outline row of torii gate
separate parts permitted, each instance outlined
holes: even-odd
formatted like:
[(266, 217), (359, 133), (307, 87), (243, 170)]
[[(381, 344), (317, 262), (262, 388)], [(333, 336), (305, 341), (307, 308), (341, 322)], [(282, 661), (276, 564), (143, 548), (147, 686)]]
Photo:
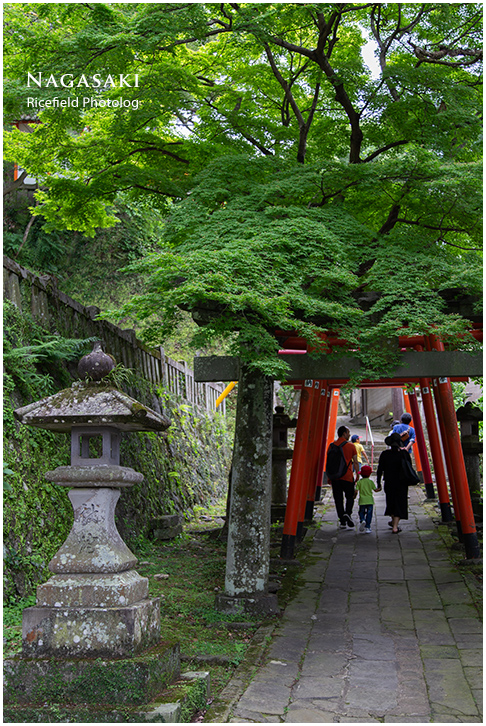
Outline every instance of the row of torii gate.
[[(239, 381), (230, 498), (225, 592), (217, 597), (217, 606), (224, 611), (276, 612), (276, 596), (268, 592), (270, 526), (273, 398), (273, 379), (251, 369), (236, 358), (212, 356), (195, 358), (194, 363), (195, 379), (199, 381)], [(482, 375), (482, 356), (473, 353), (445, 350), (443, 342), (434, 335), (404, 336), (398, 338), (401, 363), (391, 378), (360, 383), (362, 388), (409, 387), (405, 401), (416, 431), (417, 459), (420, 463), (427, 497), (436, 498), (415, 389), (420, 387), (442, 521), (455, 521), (459, 538), (469, 559), (478, 558), (480, 554), (475, 522), (450, 381), (467, 381), (469, 377)], [(314, 503), (319, 497), (328, 445), (334, 438), (340, 389), (359, 368), (358, 360), (351, 357), (314, 359), (307, 355), (307, 342), (295, 334), (275, 331), (282, 347), (279, 353), (291, 367), (286, 383), (302, 390), (297, 423), (280, 558), (291, 561), (305, 521), (312, 519)], [(331, 352), (346, 342), (327, 335), (326, 342)], [(474, 322), (470, 331), (475, 340), (482, 341), (482, 325)]]

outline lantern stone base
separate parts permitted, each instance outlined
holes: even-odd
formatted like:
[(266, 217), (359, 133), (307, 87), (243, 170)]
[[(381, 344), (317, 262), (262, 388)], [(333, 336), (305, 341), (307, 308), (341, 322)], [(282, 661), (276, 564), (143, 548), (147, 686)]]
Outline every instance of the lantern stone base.
[(85, 660), (27, 659), (18, 655), (4, 661), (4, 691), (3, 714), (5, 723), (68, 722), (93, 723), (139, 723), (147, 721), (171, 723), (188, 723), (197, 710), (205, 708), (210, 694), (209, 672), (188, 672), (180, 675), (180, 653), (178, 644), (160, 643), (148, 652), (135, 658), (114, 660), (105, 659)]
[(43, 658), (34, 659), (23, 656), (15, 656), (4, 661), (4, 703), (29, 704), (53, 703), (120, 704), (139, 704), (148, 702), (180, 675), (180, 655), (179, 644), (170, 644), (164, 643), (152, 648), (150, 652), (133, 658), (115, 659), (96, 659), (90, 660)]
[[(14, 703), (4, 704), (3, 714), (5, 723), (34, 723), (38, 722), (49, 723), (55, 722), (62, 723), (143, 723), (147, 721), (167, 723), (189, 723), (196, 712), (206, 708), (210, 692), (210, 680), (208, 671), (182, 673), (179, 678), (162, 689), (152, 701), (133, 705), (129, 703), (117, 701), (118, 692), (110, 703), (96, 703), (68, 701), (58, 694), (57, 701), (49, 698), (41, 703)], [(155, 684), (163, 687), (162, 679)], [(137, 699), (140, 691), (137, 687), (136, 692)], [(129, 679), (129, 686), (133, 682)]]
[(33, 607), (23, 610), (23, 656), (37, 658), (51, 656), (61, 658), (97, 658), (101, 657), (120, 658), (133, 657), (157, 643), (160, 638), (160, 607), (159, 598), (148, 599), (123, 607), (98, 607), (88, 608), (66, 607)]
[(55, 575), (46, 582), (37, 587), (37, 606), (58, 608), (63, 606), (87, 608), (92, 607), (115, 607), (131, 605), (147, 598), (148, 594), (148, 578), (142, 577), (133, 569), (125, 572), (109, 574)]
[(4, 723), (67, 723), (71, 722), (88, 723), (141, 723), (146, 721), (170, 723), (188, 723), (195, 712), (206, 707), (210, 692), (209, 672), (188, 672), (180, 675), (180, 656), (178, 644), (160, 644), (148, 653), (131, 659), (86, 661), (45, 659), (33, 660), (17, 656), (4, 661), (4, 691), (3, 714)]
[(277, 614), (279, 613), (277, 594), (257, 594), (242, 596), (233, 596), (221, 593), (216, 595), (215, 604), (216, 609), (223, 613), (233, 615), (243, 614), (248, 614), (261, 616)]

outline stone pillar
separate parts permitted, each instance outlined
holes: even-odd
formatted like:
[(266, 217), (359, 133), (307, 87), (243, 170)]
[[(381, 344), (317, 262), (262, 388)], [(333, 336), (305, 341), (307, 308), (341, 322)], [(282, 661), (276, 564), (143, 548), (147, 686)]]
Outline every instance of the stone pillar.
[(479, 436), (479, 423), (483, 418), (483, 412), (477, 407), (473, 406), (471, 402), (467, 402), (464, 406), (460, 407), (456, 412), (457, 418), (460, 423), (461, 443), (464, 457), (464, 461), (473, 510), (476, 519), (482, 521), (483, 516), (481, 496), (481, 478), (480, 461), (479, 456), (482, 452), (483, 448)]
[(399, 420), (404, 410), (403, 394), (401, 388), (392, 388), (392, 404), (393, 420)]
[(271, 378), (242, 365), (239, 379), (235, 437), (232, 469), (230, 515), (229, 519), (225, 587), (225, 593), (216, 597), (216, 607), (223, 612), (232, 613), (244, 612), (261, 613), (273, 613), (278, 611), (277, 596), (268, 594), (269, 556), (270, 550), (270, 529), (273, 383)]
[(297, 419), (292, 419), (285, 413), (283, 406), (276, 406), (273, 416), (273, 437), (272, 460), (272, 521), (274, 521), (274, 510), (277, 515), (277, 507), (280, 513), (284, 516), (287, 497), (287, 461), (292, 458), (293, 450), (288, 447), (288, 429), (297, 426)]

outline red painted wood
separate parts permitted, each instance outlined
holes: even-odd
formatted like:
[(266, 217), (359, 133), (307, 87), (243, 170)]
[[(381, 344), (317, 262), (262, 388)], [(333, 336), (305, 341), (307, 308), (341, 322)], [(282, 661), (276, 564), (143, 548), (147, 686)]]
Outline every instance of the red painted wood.
[(302, 390), (297, 424), (289, 485), (283, 534), (296, 536), (299, 513), (299, 506), (303, 484), (302, 478), (301, 474), (304, 466), (306, 454), (306, 449), (311, 421), (311, 412), (313, 400), (312, 394), (313, 388), (313, 381), (306, 381), (306, 384)]

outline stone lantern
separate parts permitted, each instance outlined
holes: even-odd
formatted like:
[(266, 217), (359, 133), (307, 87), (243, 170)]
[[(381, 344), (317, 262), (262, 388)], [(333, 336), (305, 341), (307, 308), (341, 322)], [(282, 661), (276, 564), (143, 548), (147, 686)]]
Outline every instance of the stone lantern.
[(77, 370), (89, 380), (75, 382), (70, 388), (19, 409), (14, 413), (21, 423), (59, 432), (71, 432), (71, 464), (46, 473), (47, 479), (69, 489), (68, 495), (74, 509), (74, 522), (68, 537), (48, 566), (54, 576), (37, 588), (37, 604), (23, 611), (23, 656), (31, 658), (96, 658), (101, 657), (120, 658), (132, 657), (160, 641), (160, 600), (148, 598), (148, 579), (140, 576), (135, 570), (137, 559), (120, 537), (114, 521), (115, 509), (121, 490), (141, 482), (144, 475), (120, 464), (120, 441), (122, 432), (162, 431), (168, 428), (170, 421), (102, 380), (114, 366), (113, 359), (102, 351), (98, 343), (92, 352), (81, 360)]
[(479, 437), (479, 421), (483, 421), (483, 412), (469, 401), (465, 405), (461, 406), (456, 412), (457, 419), (460, 423), (461, 443), (473, 510), (474, 514), (476, 518), (482, 520), (481, 485), (481, 478), (480, 461), (479, 456), (482, 452), (483, 447)]
[(280, 520), (284, 518), (287, 498), (287, 461), (292, 458), (293, 450), (288, 447), (288, 428), (294, 428), (297, 424), (297, 418), (292, 419), (284, 412), (284, 406), (276, 406), (273, 416), (272, 443), (272, 497), (271, 516), (272, 522)]

